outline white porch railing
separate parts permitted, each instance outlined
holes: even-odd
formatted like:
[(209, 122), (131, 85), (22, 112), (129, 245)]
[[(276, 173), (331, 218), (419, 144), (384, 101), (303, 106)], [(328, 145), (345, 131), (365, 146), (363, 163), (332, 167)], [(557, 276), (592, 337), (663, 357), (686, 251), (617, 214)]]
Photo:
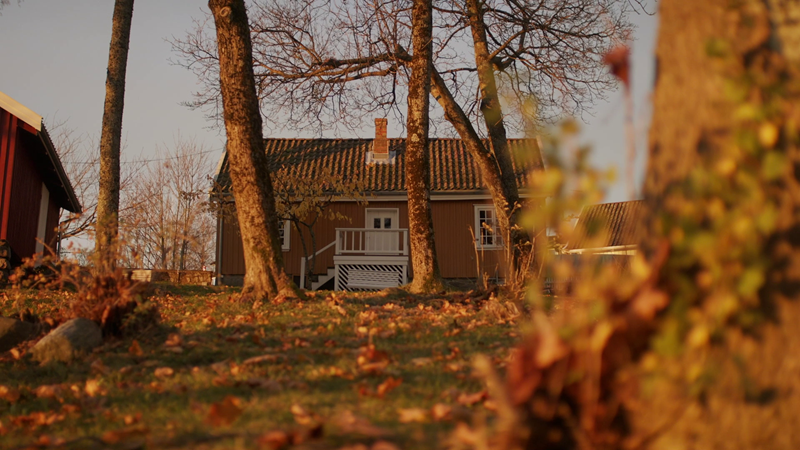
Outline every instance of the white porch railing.
[(336, 255), (351, 255), (355, 254), (376, 255), (408, 255), (408, 229), (373, 229), (351, 228), (337, 228), (336, 233)]
[[(337, 290), (344, 289), (380, 289), (405, 284), (407, 280), (408, 254), (408, 229), (337, 228), (335, 240), (316, 252), (316, 257), (335, 245), (334, 263), (336, 271), (335, 285)], [(311, 256), (301, 258), (301, 267), (300, 288), (305, 288), (305, 276), (306, 268)]]

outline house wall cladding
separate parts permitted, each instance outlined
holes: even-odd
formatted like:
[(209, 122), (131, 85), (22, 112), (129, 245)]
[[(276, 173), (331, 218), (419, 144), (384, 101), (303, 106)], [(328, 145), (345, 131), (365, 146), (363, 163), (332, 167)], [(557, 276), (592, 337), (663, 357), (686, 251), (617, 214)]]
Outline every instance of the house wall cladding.
[[(437, 255), (442, 276), (446, 278), (475, 278), (477, 274), (476, 254), (469, 227), (474, 227), (475, 204), (491, 204), (490, 200), (443, 200), (431, 202)], [(318, 250), (335, 240), (335, 228), (364, 228), (366, 209), (395, 208), (399, 210), (399, 228), (408, 228), (407, 202), (403, 201), (371, 201), (366, 206), (351, 202), (336, 202), (329, 207), (352, 220), (328, 220), (320, 218), (315, 227)], [(243, 275), (245, 270), (241, 238), (234, 219), (226, 219), (223, 226), (222, 241), (222, 252), (220, 271), (221, 275)], [(304, 253), (298, 232), (292, 228), (290, 238), (290, 250), (283, 253), (288, 273), (293, 276), (300, 274), (300, 263)], [(498, 249), (488, 249), (478, 253), (483, 271), (491, 276), (504, 276), (503, 251)], [(318, 256), (315, 273), (324, 274), (328, 268), (333, 266), (334, 248), (331, 248)], [(310, 252), (310, 237), (308, 239)]]

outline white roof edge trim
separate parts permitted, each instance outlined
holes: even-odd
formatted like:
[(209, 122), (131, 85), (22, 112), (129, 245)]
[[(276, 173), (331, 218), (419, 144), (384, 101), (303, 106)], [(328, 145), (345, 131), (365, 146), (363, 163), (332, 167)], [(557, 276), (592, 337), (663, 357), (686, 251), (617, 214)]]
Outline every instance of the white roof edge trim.
[(40, 132), (43, 118), (42, 117), (1, 91), (0, 92), (0, 108), (4, 109), (21, 120), (37, 130), (37, 132)]

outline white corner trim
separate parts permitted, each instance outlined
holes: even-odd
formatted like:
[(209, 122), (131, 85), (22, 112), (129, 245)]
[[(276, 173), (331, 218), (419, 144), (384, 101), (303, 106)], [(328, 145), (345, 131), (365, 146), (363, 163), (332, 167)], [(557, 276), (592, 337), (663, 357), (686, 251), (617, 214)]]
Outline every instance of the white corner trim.
[(37, 131), (41, 131), (42, 121), (42, 117), (4, 93), (0, 91), (0, 108), (4, 109), (21, 120), (37, 130)]
[(49, 200), (49, 191), (43, 183), (41, 189), (41, 196), (37, 230), (35, 249), (35, 253), (42, 253), (44, 250), (44, 246), (43, 242), (45, 241), (47, 229), (47, 220)]

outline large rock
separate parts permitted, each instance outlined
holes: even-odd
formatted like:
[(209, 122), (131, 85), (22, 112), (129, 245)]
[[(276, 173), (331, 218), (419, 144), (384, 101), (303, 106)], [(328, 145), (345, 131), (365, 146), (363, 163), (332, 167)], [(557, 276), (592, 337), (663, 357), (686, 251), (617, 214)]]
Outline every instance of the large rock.
[(10, 318), (0, 317), (0, 353), (5, 352), (17, 346), (18, 344), (34, 337), (37, 331), (37, 327), (33, 324)]
[(82, 318), (76, 318), (64, 323), (40, 340), (30, 351), (34, 360), (42, 362), (57, 361), (68, 362), (78, 355), (90, 351), (103, 343), (101, 328), (93, 321)]

